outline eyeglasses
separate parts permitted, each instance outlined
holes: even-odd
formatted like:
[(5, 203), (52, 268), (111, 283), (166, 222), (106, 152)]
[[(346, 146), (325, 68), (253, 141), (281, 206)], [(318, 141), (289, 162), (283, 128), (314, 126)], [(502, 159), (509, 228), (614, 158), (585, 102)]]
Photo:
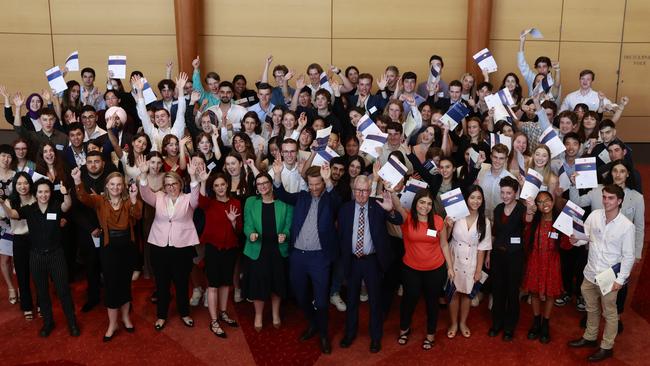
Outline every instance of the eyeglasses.
[(365, 194), (369, 194), (370, 193), (370, 189), (354, 189), (355, 193)]
[(27, 150), (27, 148), (25, 147), (15, 147), (14, 150), (21, 151)]
[(164, 184), (164, 187), (167, 188), (178, 187), (179, 185), (179, 183), (177, 182), (172, 183)]
[(83, 115), (82, 114), (81, 119), (96, 119), (96, 115)]
[(267, 185), (271, 183), (270, 181), (266, 181), (262, 182), (258, 182), (257, 181), (256, 186), (263, 186)]

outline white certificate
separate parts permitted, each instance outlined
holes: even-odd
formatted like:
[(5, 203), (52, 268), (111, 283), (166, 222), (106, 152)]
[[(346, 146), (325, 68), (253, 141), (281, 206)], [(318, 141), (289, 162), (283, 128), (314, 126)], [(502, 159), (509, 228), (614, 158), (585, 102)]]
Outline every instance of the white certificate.
[(525, 200), (532, 197), (534, 200), (539, 192), (542, 185), (543, 179), (542, 175), (533, 169), (529, 168), (525, 178), (525, 182), (521, 190), (520, 198)]
[(329, 126), (329, 127), (321, 129), (317, 131), (316, 132), (316, 137), (317, 145), (316, 150), (322, 150), (326, 148), (327, 146), (332, 129), (332, 126)]
[(62, 92), (67, 89), (67, 85), (64, 79), (61, 71), (58, 65), (44, 72), (48, 81), (50, 88), (54, 90), (57, 94)]
[(111, 78), (116, 79), (126, 79), (126, 60), (127, 60), (126, 56), (118, 55), (113, 55), (108, 57), (108, 68), (109, 74), (112, 72)]
[(364, 137), (369, 134), (377, 134), (382, 132), (379, 128), (370, 117), (368, 114), (363, 115), (358, 122), (357, 129)]
[(412, 206), (414, 197), (419, 190), (428, 187), (427, 183), (416, 179), (410, 178), (407, 182), (401, 194), (400, 200), (402, 207), (408, 211)]
[(576, 219), (581, 221), (584, 215), (584, 210), (580, 207), (571, 201), (567, 201), (565, 206), (553, 224), (554, 228), (568, 236), (574, 235), (574, 223)]
[(605, 164), (607, 164), (611, 162), (611, 157), (610, 159), (609, 153), (607, 149), (605, 149), (600, 153), (598, 154), (598, 158)]
[(369, 134), (364, 137), (363, 142), (360, 148), (360, 151), (364, 152), (370, 155), (376, 159), (379, 155), (377, 148), (383, 148), (387, 141), (388, 134), (380, 132), (373, 134)]
[(497, 70), (497, 65), (495, 60), (490, 51), (486, 48), (485, 48), (473, 55), (474, 59), (480, 68), (480, 69), (489, 73), (496, 72)]
[(563, 143), (560, 139), (555, 131), (552, 126), (548, 126), (541, 135), (539, 139), (539, 143), (546, 145), (550, 149), (551, 153), (551, 159), (555, 157), (565, 151), (566, 149)]
[(576, 179), (575, 177), (576, 188), (580, 189), (587, 188), (593, 188), (597, 187), (598, 183), (596, 165), (596, 157), (588, 157), (584, 158), (575, 159), (575, 163)]
[(328, 91), (331, 95), (333, 95), (333, 91), (329, 82), (329, 80), (325, 71), (323, 71), (320, 76), (320, 82), (319, 80), (320, 85), (320, 89), (324, 89)]
[(340, 156), (337, 153), (329, 147), (326, 146), (325, 149), (316, 152), (316, 156), (314, 158), (312, 162), (312, 166), (322, 166), (325, 162), (329, 163), (330, 162), (332, 158)]
[(611, 267), (596, 275), (594, 279), (596, 283), (599, 287), (602, 294), (604, 296), (611, 292), (612, 288), (617, 276), (613, 269)]
[(440, 198), (447, 214), (449, 216), (455, 221), (469, 216), (469, 210), (467, 206), (464, 198), (460, 189), (461, 188), (457, 188), (448, 192), (441, 194)]
[(530, 34), (532, 38), (538, 39), (542, 39), (543, 37), (543, 36), (540, 30), (536, 28), (531, 28), (524, 31), (524, 35), (529, 34)]
[(150, 85), (146, 79), (147, 78), (143, 78), (143, 96), (145, 104), (146, 105), (153, 102), (157, 100), (157, 98), (155, 94)]
[(477, 162), (480, 156), (479, 152), (477, 152), (474, 148), (470, 148), (468, 151), (471, 164), (475, 165)]
[(391, 187), (395, 187), (403, 178), (406, 174), (408, 168), (402, 164), (395, 156), (391, 156), (380, 170), (379, 169), (378, 175), (384, 180), (390, 183)]
[(512, 139), (509, 137), (505, 135), (500, 134), (490, 133), (490, 146), (491, 148), (498, 144), (502, 144), (506, 146), (508, 149), (509, 153), (512, 148)]
[(449, 108), (449, 110), (440, 118), (440, 122), (444, 123), (448, 125), (450, 131), (454, 131), (458, 125), (462, 120), (464, 118), (469, 114), (469, 109), (463, 102), (459, 101)]
[(68, 70), (69, 71), (79, 71), (79, 56), (78, 51), (73, 51), (68, 57), (65, 62), (65, 66)]

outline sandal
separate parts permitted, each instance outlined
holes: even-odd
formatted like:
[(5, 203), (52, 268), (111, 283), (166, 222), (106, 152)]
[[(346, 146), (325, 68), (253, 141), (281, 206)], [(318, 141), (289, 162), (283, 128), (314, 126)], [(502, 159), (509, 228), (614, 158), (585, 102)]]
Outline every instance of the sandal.
[(456, 325), (455, 327), (453, 326), (449, 328), (447, 332), (447, 336), (449, 339), (453, 339), (456, 335), (458, 330), (458, 326)]
[(229, 318), (229, 317), (226, 311), (221, 311), (219, 315), (219, 319), (224, 322), (231, 327), (236, 328), (238, 327), (238, 324), (236, 320)]
[[(166, 320), (164, 319), (158, 319), (154, 325), (154, 327), (156, 331), (160, 331), (164, 329), (166, 322)], [(162, 323), (159, 322), (162, 321)]]
[(410, 328), (404, 332), (400, 332), (400, 334), (398, 338), (398, 344), (404, 346), (402, 345), (406, 345), (408, 342), (409, 336), (411, 332), (411, 330)]
[(471, 332), (470, 329), (465, 326), (463, 330), (463, 326), (461, 326), (461, 333), (463, 337), (468, 338), (471, 336)]
[(24, 311), (23, 315), (24, 315), (25, 320), (30, 321), (34, 319), (32, 311)]
[(222, 338), (227, 338), (227, 336), (225, 332), (220, 326), (217, 319), (213, 319), (210, 324), (210, 331), (216, 336)]
[(194, 321), (189, 316), (187, 317), (182, 317), (181, 319), (183, 323), (186, 327), (190, 327), (190, 328), (194, 326)]
[(8, 300), (11, 305), (15, 304), (18, 302), (18, 298), (17, 293), (15, 289), (9, 289), (8, 291), (9, 297), (8, 295)]
[(422, 349), (426, 351), (430, 350), (434, 345), (435, 343), (435, 338), (434, 340), (430, 340), (427, 335), (423, 341), (422, 345)]

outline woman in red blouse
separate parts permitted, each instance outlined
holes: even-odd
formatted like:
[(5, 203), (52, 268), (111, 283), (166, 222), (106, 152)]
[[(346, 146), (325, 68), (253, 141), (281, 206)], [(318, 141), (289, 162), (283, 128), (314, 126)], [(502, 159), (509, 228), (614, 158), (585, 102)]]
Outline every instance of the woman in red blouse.
[[(239, 200), (230, 197), (230, 183), (224, 173), (218, 173), (208, 176), (208, 172), (204, 171), (200, 176), (201, 184), (199, 200), (199, 207), (204, 211), (206, 225), (200, 238), (200, 242), (205, 245), (205, 267), (209, 285), (208, 290), (208, 305), (211, 321), (210, 329), (217, 337), (226, 338), (226, 334), (219, 324), (219, 320), (233, 327), (238, 327), (237, 322), (229, 317), (226, 310), (229, 290), (233, 283), (233, 274), (238, 252), (238, 237), (242, 231), (241, 205)], [(217, 315), (217, 304), (219, 311)]]
[[(534, 322), (528, 334), (528, 339), (535, 339), (539, 337), (541, 344), (550, 342), (549, 320), (555, 297), (556, 298), (562, 294), (562, 286), (559, 247), (561, 233), (552, 227), (555, 217), (553, 209), (553, 196), (548, 191), (542, 191), (537, 196), (534, 202), (529, 199), (527, 205), (526, 227), (524, 233), (528, 250), (528, 256), (523, 285), (524, 290), (532, 294), (532, 305), (534, 316)], [(544, 302), (543, 314), (540, 306)]]

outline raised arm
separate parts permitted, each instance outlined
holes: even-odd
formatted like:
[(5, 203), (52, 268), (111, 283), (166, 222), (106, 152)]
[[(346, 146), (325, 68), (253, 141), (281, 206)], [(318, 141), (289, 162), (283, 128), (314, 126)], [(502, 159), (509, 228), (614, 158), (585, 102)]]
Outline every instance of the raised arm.
[(135, 74), (131, 79), (131, 83), (136, 91), (136, 107), (138, 115), (142, 123), (143, 131), (153, 140), (153, 132), (155, 127), (151, 121), (147, 112), (142, 90), (144, 85), (143, 79)]
[(623, 111), (625, 107), (628, 103), (629, 102), (629, 98), (627, 96), (623, 96), (620, 101), (619, 105), (614, 114), (611, 118), (611, 120), (615, 123), (617, 123), (620, 119), (623, 113)]
[(64, 198), (62, 203), (60, 207), (62, 212), (67, 212), (72, 206), (72, 202), (70, 196), (70, 194), (67, 189), (63, 184), (61, 184), (60, 189), (60, 191)]
[(207, 93), (203, 87), (201, 78), (200, 69), (200, 59), (198, 55), (192, 62), (193, 70), (192, 80), (193, 84), (193, 89), (198, 92), (199, 92), (201, 96), (201, 100), (207, 97)]
[(176, 85), (178, 98), (177, 101), (177, 112), (175, 121), (171, 131), (175, 135), (180, 139), (183, 138), (184, 133), (185, 129), (185, 119), (186, 101), (184, 95), (184, 87), (187, 82), (188, 78), (187, 74), (182, 71), (176, 79)]
[(338, 67), (331, 65), (330, 70), (337, 75), (338, 75), (342, 82), (341, 91), (342, 93), (346, 93), (351, 91), (354, 89), (354, 85), (349, 80), (346, 76)]
[(289, 109), (293, 111), (296, 111), (298, 104), (299, 95), (302, 89), (303, 88), (304, 88), (306, 84), (305, 82), (304, 75), (300, 74), (302, 75), (299, 75), (296, 81), (296, 89), (295, 89)]
[(263, 83), (268, 83), (268, 72), (271, 64), (273, 60), (273, 56), (269, 55), (265, 60), (265, 61), (262, 73), (260, 77), (260, 81)]
[(113, 129), (115, 122), (117, 118), (117, 114), (115, 114), (106, 119), (106, 129), (109, 140), (118, 158), (121, 159), (123, 155), (123, 151), (119, 143), (117, 136), (114, 135)]
[(71, 172), (72, 177), (75, 185), (76, 196), (79, 201), (86, 206), (93, 208), (96, 208), (97, 204), (101, 199), (101, 197), (95, 194), (90, 194), (86, 192), (84, 185), (81, 179), (81, 173), (79, 168), (74, 168)]

